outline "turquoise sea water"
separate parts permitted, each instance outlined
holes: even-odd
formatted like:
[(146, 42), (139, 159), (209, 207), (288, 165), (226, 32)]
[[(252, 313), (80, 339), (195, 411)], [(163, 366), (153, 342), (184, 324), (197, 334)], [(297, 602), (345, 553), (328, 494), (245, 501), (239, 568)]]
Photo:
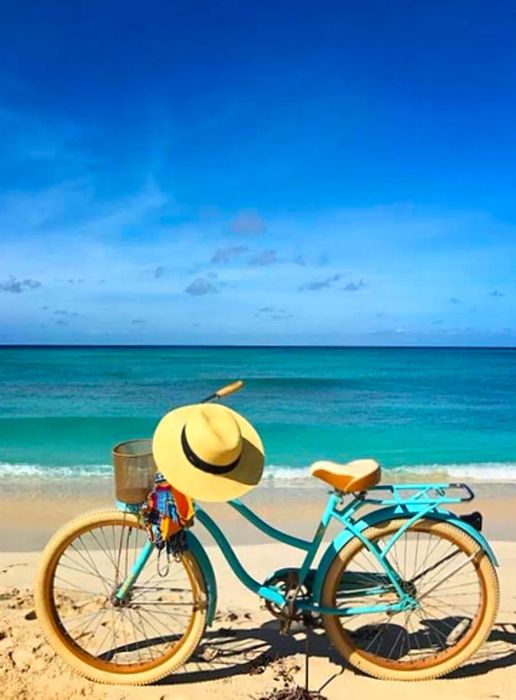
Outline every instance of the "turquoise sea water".
[(0, 349), (0, 475), (87, 476), (108, 471), (111, 445), (125, 439), (150, 436), (160, 416), (172, 407), (199, 400), (219, 386), (240, 377), (247, 381), (245, 390), (231, 397), (228, 404), (248, 417), (260, 431), (266, 447), (269, 478), (285, 479), (304, 472), (298, 471), (320, 457), (343, 460), (366, 456), (376, 457), (386, 469), (444, 470), (448, 473), (493, 480), (516, 480), (516, 349), (335, 349), (313, 348), (6, 348)]

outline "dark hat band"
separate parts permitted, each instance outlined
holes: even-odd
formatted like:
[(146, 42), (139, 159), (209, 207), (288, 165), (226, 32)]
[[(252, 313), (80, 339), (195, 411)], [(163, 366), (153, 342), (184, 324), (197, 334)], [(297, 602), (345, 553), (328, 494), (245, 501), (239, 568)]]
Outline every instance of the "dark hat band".
[(186, 435), (185, 426), (184, 426), (181, 433), (181, 442), (184, 453), (189, 462), (195, 467), (200, 470), (213, 475), (223, 475), (232, 471), (239, 463), (241, 455), (238, 456), (238, 458), (228, 465), (222, 466), (215, 465), (204, 461), (194, 452), (188, 442)]

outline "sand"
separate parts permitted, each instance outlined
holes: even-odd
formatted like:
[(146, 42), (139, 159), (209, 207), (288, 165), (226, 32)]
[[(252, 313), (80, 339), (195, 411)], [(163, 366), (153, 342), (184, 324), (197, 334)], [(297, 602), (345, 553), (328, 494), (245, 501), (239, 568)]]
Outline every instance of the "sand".
[[(256, 698), (285, 682), (304, 683), (305, 632), (299, 627), (288, 637), (280, 636), (277, 623), (254, 596), (242, 586), (232, 573), (218, 551), (209, 545), (209, 555), (216, 570), (219, 584), (219, 608), (215, 624), (210, 628), (196, 656), (185, 668), (154, 686), (139, 688), (99, 685), (82, 678), (69, 668), (53, 651), (44, 638), (35, 615), (31, 590), (42, 544), (51, 528), (71, 515), (65, 507), (59, 513), (40, 497), (32, 525), (32, 552), (29, 546), (31, 528), (25, 523), (18, 535), (0, 530), (3, 544), (10, 543), (0, 555), (0, 696), (5, 699), (36, 700), (72, 699), (85, 697), (124, 700), (177, 700), (213, 698)], [(381, 694), (383, 700), (403, 700), (417, 696), (418, 700), (462, 698), (516, 698), (516, 545), (510, 540), (515, 535), (512, 519), (516, 504), (513, 494), (500, 489), (491, 499), (482, 496), (490, 513), (486, 530), (502, 533), (504, 540), (493, 543), (500, 561), (501, 605), (497, 623), (488, 641), (467, 664), (447, 678), (415, 684), (373, 680), (343, 666), (319, 631), (310, 634), (310, 688), (319, 691), (331, 700), (360, 697), (371, 700)], [(266, 494), (254, 497), (261, 513), (282, 525), (288, 518), (296, 523), (295, 532), (303, 533), (307, 518), (319, 511), (324, 494), (308, 492), (302, 499), (294, 491), (290, 495)], [(257, 578), (263, 577), (279, 566), (299, 563), (300, 554), (281, 545), (257, 543), (236, 545), (237, 554)], [(237, 528), (235, 518), (226, 516), (225, 525), (241, 541), (250, 541), (248, 530)], [(22, 499), (16, 511), (18, 524), (27, 504)], [(74, 508), (90, 505), (87, 495)]]
[[(30, 486), (21, 490), (18, 481), (3, 479), (0, 490), (0, 551), (35, 551), (43, 548), (50, 537), (62, 524), (88, 510), (114, 507), (114, 491), (111, 479), (102, 478), (94, 482), (71, 479), (67, 481), (47, 483), (41, 479), (32, 481)], [(311, 538), (325, 505), (328, 490), (317, 482), (299, 479), (292, 481), (289, 486), (261, 485), (245, 497), (245, 503), (267, 520), (281, 529), (303, 537)], [(512, 540), (516, 538), (516, 526), (513, 518), (516, 508), (516, 483), (494, 484), (476, 483), (474, 487), (476, 497), (474, 501), (457, 505), (453, 509), (460, 514), (480, 510), (484, 515), (484, 532), (490, 540)], [(205, 509), (225, 525), (233, 543), (239, 544), (267, 543), (267, 537), (249, 525), (233, 510), (226, 504), (204, 504)], [(411, 476), (410, 481), (418, 480)]]

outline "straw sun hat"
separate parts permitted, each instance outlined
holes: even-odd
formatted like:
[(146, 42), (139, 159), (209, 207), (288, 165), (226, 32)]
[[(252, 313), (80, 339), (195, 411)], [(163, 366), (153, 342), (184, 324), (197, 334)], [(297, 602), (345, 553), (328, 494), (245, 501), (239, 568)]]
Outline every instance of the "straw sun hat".
[(206, 403), (180, 407), (165, 415), (156, 428), (153, 439), (153, 454), (157, 467), (174, 488), (195, 499), (216, 502), (227, 501), (242, 496), (259, 483), (262, 474), (264, 462), (264, 451), (262, 442), (257, 432), (247, 420), (226, 406)]

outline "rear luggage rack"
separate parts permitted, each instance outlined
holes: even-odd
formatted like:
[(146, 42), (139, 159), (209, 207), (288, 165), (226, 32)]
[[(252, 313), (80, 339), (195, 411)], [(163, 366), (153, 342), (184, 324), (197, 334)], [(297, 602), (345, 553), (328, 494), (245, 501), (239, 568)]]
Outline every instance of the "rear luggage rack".
[[(472, 501), (475, 496), (470, 487), (464, 483), (435, 483), (433, 484), (385, 484), (372, 487), (366, 491), (356, 494), (357, 498), (366, 503), (397, 506), (410, 505), (416, 505), (427, 506), (432, 504), (436, 506), (447, 504), (453, 504)], [(386, 491), (387, 495), (381, 497)]]

